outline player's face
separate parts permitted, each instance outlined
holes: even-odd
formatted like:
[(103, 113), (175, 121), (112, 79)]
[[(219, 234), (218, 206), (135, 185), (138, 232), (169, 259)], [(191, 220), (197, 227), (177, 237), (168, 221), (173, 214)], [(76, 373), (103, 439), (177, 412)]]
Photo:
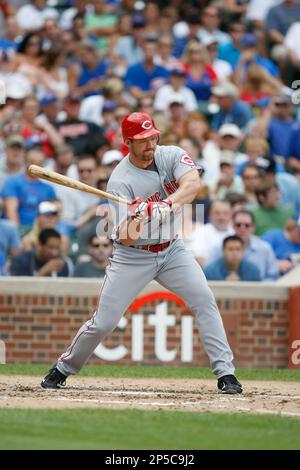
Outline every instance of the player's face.
[(142, 162), (150, 162), (154, 159), (154, 155), (157, 144), (158, 139), (157, 135), (149, 138), (140, 140), (129, 140), (127, 144), (130, 150), (130, 154), (138, 160)]

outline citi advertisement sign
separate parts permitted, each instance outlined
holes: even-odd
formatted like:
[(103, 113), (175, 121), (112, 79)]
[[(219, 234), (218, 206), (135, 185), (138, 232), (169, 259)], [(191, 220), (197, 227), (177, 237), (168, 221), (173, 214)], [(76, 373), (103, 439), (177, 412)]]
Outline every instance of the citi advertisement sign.
[[(145, 329), (149, 331), (149, 327), (154, 328), (154, 334), (152, 343), (155, 359), (164, 362), (180, 361), (185, 363), (189, 363), (193, 361), (193, 347), (194, 319), (189, 309), (180, 297), (170, 292), (155, 292), (144, 296), (135, 300), (128, 309), (131, 314), (131, 335), (129, 335), (131, 343), (129, 348), (128, 339), (122, 343), (112, 347), (108, 347), (101, 344), (97, 347), (94, 353), (97, 357), (105, 361), (119, 361), (127, 357), (130, 361), (143, 362), (145, 358), (145, 348), (149, 349), (149, 338), (145, 346)], [(128, 338), (129, 320), (124, 316), (120, 321), (117, 328), (111, 335), (116, 335), (119, 329), (120, 336)], [(170, 328), (176, 326), (176, 320), (180, 330), (180, 338), (175, 345), (170, 335)], [(170, 313), (171, 308), (175, 304), (177, 315)], [(148, 307), (154, 312), (148, 314), (142, 313), (148, 310), (144, 307)], [(173, 345), (168, 347), (168, 341)], [(155, 306), (152, 305), (155, 300), (156, 302)]]

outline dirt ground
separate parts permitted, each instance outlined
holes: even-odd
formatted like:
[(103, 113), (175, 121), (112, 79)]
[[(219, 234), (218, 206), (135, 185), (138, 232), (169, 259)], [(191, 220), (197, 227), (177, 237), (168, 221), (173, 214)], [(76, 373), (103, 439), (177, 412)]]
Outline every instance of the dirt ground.
[(231, 412), (259, 414), (274, 414), (294, 417), (300, 419), (300, 385), (296, 382), (283, 382), (243, 381), (244, 393), (240, 395), (222, 395), (217, 393), (215, 380), (157, 379), (138, 379), (91, 377), (69, 377), (66, 388), (58, 390), (43, 390), (40, 386), (40, 378), (27, 376), (6, 376), (0, 375), (0, 408), (75, 408), (82, 407), (105, 408), (129, 408), (153, 410), (160, 410), (164, 409), (199, 412)]

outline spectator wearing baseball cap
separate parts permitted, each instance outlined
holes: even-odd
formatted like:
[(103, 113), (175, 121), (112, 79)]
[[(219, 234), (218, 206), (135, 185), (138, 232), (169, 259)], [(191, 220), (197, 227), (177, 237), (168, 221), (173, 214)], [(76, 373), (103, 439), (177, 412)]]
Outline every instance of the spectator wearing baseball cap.
[(280, 206), (280, 192), (278, 186), (275, 182), (262, 181), (258, 186), (256, 190), (256, 194), (259, 205), (259, 207), (250, 210), (253, 214), (256, 227), (256, 235), (261, 236), (269, 230), (277, 228), (283, 228), (287, 220), (294, 214), (292, 209)]
[(253, 123), (253, 134), (256, 135), (257, 133), (268, 140), (270, 147), (270, 152), (272, 157), (282, 157), (287, 160), (291, 154), (291, 141), (293, 130), (296, 126), (297, 122), (293, 117), (293, 105), (288, 90), (284, 90), (279, 93), (277, 93), (273, 96), (269, 105), (262, 116)]
[[(266, 139), (259, 137), (248, 137), (244, 143), (245, 153), (245, 157), (242, 161), (238, 162), (236, 173), (239, 175), (241, 175), (245, 166), (249, 164), (257, 165), (259, 168), (263, 169), (269, 166), (270, 162), (274, 160), (270, 156), (269, 144)], [(276, 168), (276, 172), (284, 172), (284, 168), (278, 163), (274, 163), (274, 167)]]
[(107, 144), (107, 140), (104, 135), (103, 131), (101, 127), (80, 117), (81, 96), (76, 93), (68, 95), (64, 101), (65, 120), (56, 123), (56, 126), (66, 143), (72, 146), (76, 157), (87, 153), (95, 154), (100, 146)]
[(217, 38), (213, 35), (207, 35), (202, 42), (204, 46), (205, 46), (209, 56), (210, 63), (217, 76), (219, 83), (224, 81), (229, 80), (233, 73), (232, 66), (226, 61), (218, 57), (218, 51), (219, 43)]
[(140, 13), (134, 13), (131, 18), (131, 34), (119, 37), (117, 41), (113, 52), (115, 56), (121, 59), (126, 68), (137, 63), (142, 61), (143, 57), (143, 53), (142, 46), (144, 39), (145, 16)]
[(280, 191), (280, 206), (283, 207), (290, 208), (294, 214), (300, 213), (300, 188), (299, 181), (292, 175), (288, 173), (277, 170), (278, 163), (273, 160), (265, 160), (263, 165), (258, 164), (263, 180), (266, 181), (277, 184)]
[(114, 169), (122, 159), (123, 157), (121, 151), (114, 149), (104, 152), (104, 153), (101, 160), (101, 165), (105, 167), (106, 167), (106, 172), (109, 176), (110, 175)]
[(129, 67), (125, 79), (125, 86), (133, 98), (137, 100), (147, 94), (154, 97), (158, 89), (158, 88), (164, 85), (168, 79), (169, 73), (167, 69), (155, 64), (155, 57), (157, 53), (157, 40), (151, 38), (146, 38), (142, 44), (143, 54), (143, 60)]
[(279, 269), (282, 275), (284, 274), (292, 269), (295, 265), (300, 263), (300, 214), (287, 221), (284, 228), (271, 230), (265, 233), (262, 237), (262, 239), (268, 242), (271, 246), (276, 256)]
[(54, 125), (57, 120), (59, 120), (60, 108), (60, 102), (57, 96), (53, 93), (49, 93), (43, 97), (40, 101), (41, 110), (42, 112), (41, 116), (45, 117), (45, 119)]
[(173, 100), (180, 99), (184, 104), (186, 111), (189, 112), (196, 111), (198, 108), (197, 100), (192, 90), (185, 86), (185, 76), (186, 74), (183, 65), (178, 65), (169, 70), (169, 83), (161, 87), (157, 92), (155, 96), (154, 103), (154, 110), (167, 113), (169, 111), (169, 107)]
[(25, 157), (25, 142), (22, 136), (18, 134), (13, 134), (8, 137), (5, 141), (5, 150), (3, 158), (0, 161), (0, 188), (3, 186), (4, 182), (8, 177), (22, 173), (24, 171)]
[(248, 123), (253, 118), (253, 114), (250, 106), (238, 99), (239, 93), (239, 89), (233, 83), (225, 82), (212, 88), (212, 94), (216, 99), (219, 106), (219, 111), (213, 115), (211, 126), (214, 130), (218, 130), (224, 123), (229, 123), (236, 124), (240, 129), (244, 129)]
[(27, 251), (36, 248), (38, 242), (38, 238), (41, 231), (45, 229), (56, 229), (60, 233), (61, 237), (61, 250), (63, 255), (67, 256), (69, 251), (69, 242), (68, 238), (61, 233), (60, 228), (59, 220), (60, 218), (58, 206), (56, 202), (48, 201), (44, 201), (39, 204), (36, 217), (31, 231), (24, 236), (22, 239), (23, 250)]
[(222, 150), (220, 156), (220, 177), (216, 180), (210, 184), (211, 194), (215, 197), (220, 199), (224, 199), (228, 192), (243, 193), (243, 183), (241, 177), (235, 174), (235, 153), (228, 150)]
[(241, 39), (242, 54), (240, 56), (234, 76), (236, 83), (238, 83), (242, 90), (241, 99), (245, 102), (252, 104), (275, 93), (279, 93), (283, 85), (282, 81), (279, 78), (279, 68), (269, 59), (259, 55), (257, 45), (257, 40), (254, 34), (250, 33), (246, 33)]
[(244, 136), (243, 132), (239, 128), (239, 127), (234, 124), (223, 124), (218, 131), (218, 143), (219, 151), (217, 156), (216, 154), (216, 158), (221, 159), (219, 154), (223, 151), (228, 151), (233, 152), (234, 156), (234, 164), (236, 165), (246, 160), (247, 156), (242, 152), (239, 151), (241, 144), (242, 146)]

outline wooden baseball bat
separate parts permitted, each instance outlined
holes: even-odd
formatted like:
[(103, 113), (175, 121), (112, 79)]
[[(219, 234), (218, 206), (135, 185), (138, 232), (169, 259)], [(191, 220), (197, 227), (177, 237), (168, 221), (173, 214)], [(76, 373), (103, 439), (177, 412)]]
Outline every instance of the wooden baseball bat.
[(102, 197), (129, 205), (131, 202), (118, 196), (109, 193), (98, 189), (86, 184), (55, 172), (36, 165), (30, 165), (28, 171), (30, 175), (38, 178), (53, 182), (57, 184), (69, 187), (75, 189), (93, 194)]

